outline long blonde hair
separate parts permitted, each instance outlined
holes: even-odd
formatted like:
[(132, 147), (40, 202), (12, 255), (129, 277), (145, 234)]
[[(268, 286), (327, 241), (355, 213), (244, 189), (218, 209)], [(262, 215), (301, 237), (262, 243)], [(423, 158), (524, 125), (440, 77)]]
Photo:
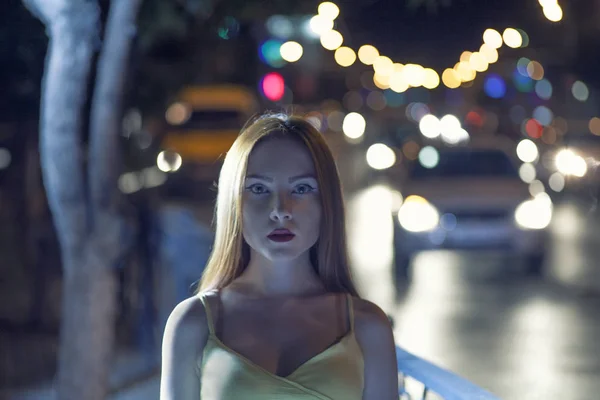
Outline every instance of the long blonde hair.
[(349, 270), (346, 241), (344, 202), (339, 174), (332, 154), (325, 140), (315, 127), (302, 118), (283, 114), (266, 114), (247, 123), (225, 157), (218, 183), (218, 190), (214, 221), (216, 226), (215, 238), (213, 249), (201, 279), (199, 292), (222, 288), (228, 285), (242, 273), (249, 263), (250, 251), (242, 236), (242, 195), (249, 156), (256, 144), (268, 138), (284, 136), (299, 140), (309, 150), (315, 167), (320, 193), (320, 199), (323, 212), (321, 222), (319, 239), (310, 251), (310, 257), (314, 268), (328, 292), (343, 292), (358, 296)]

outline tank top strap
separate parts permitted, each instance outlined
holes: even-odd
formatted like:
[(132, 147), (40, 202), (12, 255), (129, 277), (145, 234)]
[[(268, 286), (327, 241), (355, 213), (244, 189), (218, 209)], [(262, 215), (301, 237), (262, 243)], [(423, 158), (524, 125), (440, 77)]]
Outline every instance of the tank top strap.
[(354, 332), (354, 312), (353, 307), (352, 296), (350, 293), (346, 293), (347, 301), (348, 315), (350, 328), (350, 332)]
[(206, 314), (207, 318), (208, 327), (210, 335), (215, 336), (215, 331), (212, 314), (211, 309), (209, 305), (209, 303), (206, 297), (206, 293), (204, 293), (200, 295), (200, 299), (205, 309)]

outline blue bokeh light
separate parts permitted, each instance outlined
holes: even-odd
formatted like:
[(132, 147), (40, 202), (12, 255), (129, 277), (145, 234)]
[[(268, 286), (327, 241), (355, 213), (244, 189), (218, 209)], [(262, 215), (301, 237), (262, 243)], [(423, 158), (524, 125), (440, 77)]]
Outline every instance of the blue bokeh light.
[(503, 97), (506, 93), (506, 85), (503, 79), (499, 75), (495, 74), (488, 74), (485, 80), (484, 86), (484, 90), (487, 95), (492, 98), (499, 99)]

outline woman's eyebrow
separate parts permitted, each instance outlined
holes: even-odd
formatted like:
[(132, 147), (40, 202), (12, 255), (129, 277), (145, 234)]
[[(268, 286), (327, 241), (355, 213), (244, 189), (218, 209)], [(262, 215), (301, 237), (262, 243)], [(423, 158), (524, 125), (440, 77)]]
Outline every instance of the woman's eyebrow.
[[(310, 173), (305, 173), (303, 174), (291, 177), (287, 180), (291, 183), (294, 182), (298, 180), (309, 178), (317, 180), (314, 174)], [(273, 182), (274, 179), (263, 175), (255, 174), (251, 174), (246, 176), (246, 179), (256, 179), (265, 181), (269, 182)]]
[(272, 178), (261, 175), (255, 174), (251, 174), (246, 176), (246, 179), (256, 179), (272, 182), (273, 180)]
[(290, 183), (301, 179), (310, 178), (317, 180), (316, 179), (315, 175), (311, 173), (307, 173), (303, 174), (291, 177), (289, 180)]

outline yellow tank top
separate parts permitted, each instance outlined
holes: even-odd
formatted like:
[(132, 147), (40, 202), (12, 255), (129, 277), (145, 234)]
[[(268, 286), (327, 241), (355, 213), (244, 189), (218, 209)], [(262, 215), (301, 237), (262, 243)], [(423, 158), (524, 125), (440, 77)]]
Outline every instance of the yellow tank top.
[(208, 322), (209, 335), (198, 372), (201, 380), (201, 400), (362, 400), (364, 373), (364, 362), (361, 350), (356, 340), (354, 330), (354, 318), (352, 304), (352, 297), (348, 293), (347, 298), (348, 313), (350, 321), (350, 330), (343, 338), (307, 361), (286, 377), (280, 377), (262, 368), (225, 345), (216, 336), (211, 312), (208, 303), (202, 295), (200, 298), (205, 308)]

